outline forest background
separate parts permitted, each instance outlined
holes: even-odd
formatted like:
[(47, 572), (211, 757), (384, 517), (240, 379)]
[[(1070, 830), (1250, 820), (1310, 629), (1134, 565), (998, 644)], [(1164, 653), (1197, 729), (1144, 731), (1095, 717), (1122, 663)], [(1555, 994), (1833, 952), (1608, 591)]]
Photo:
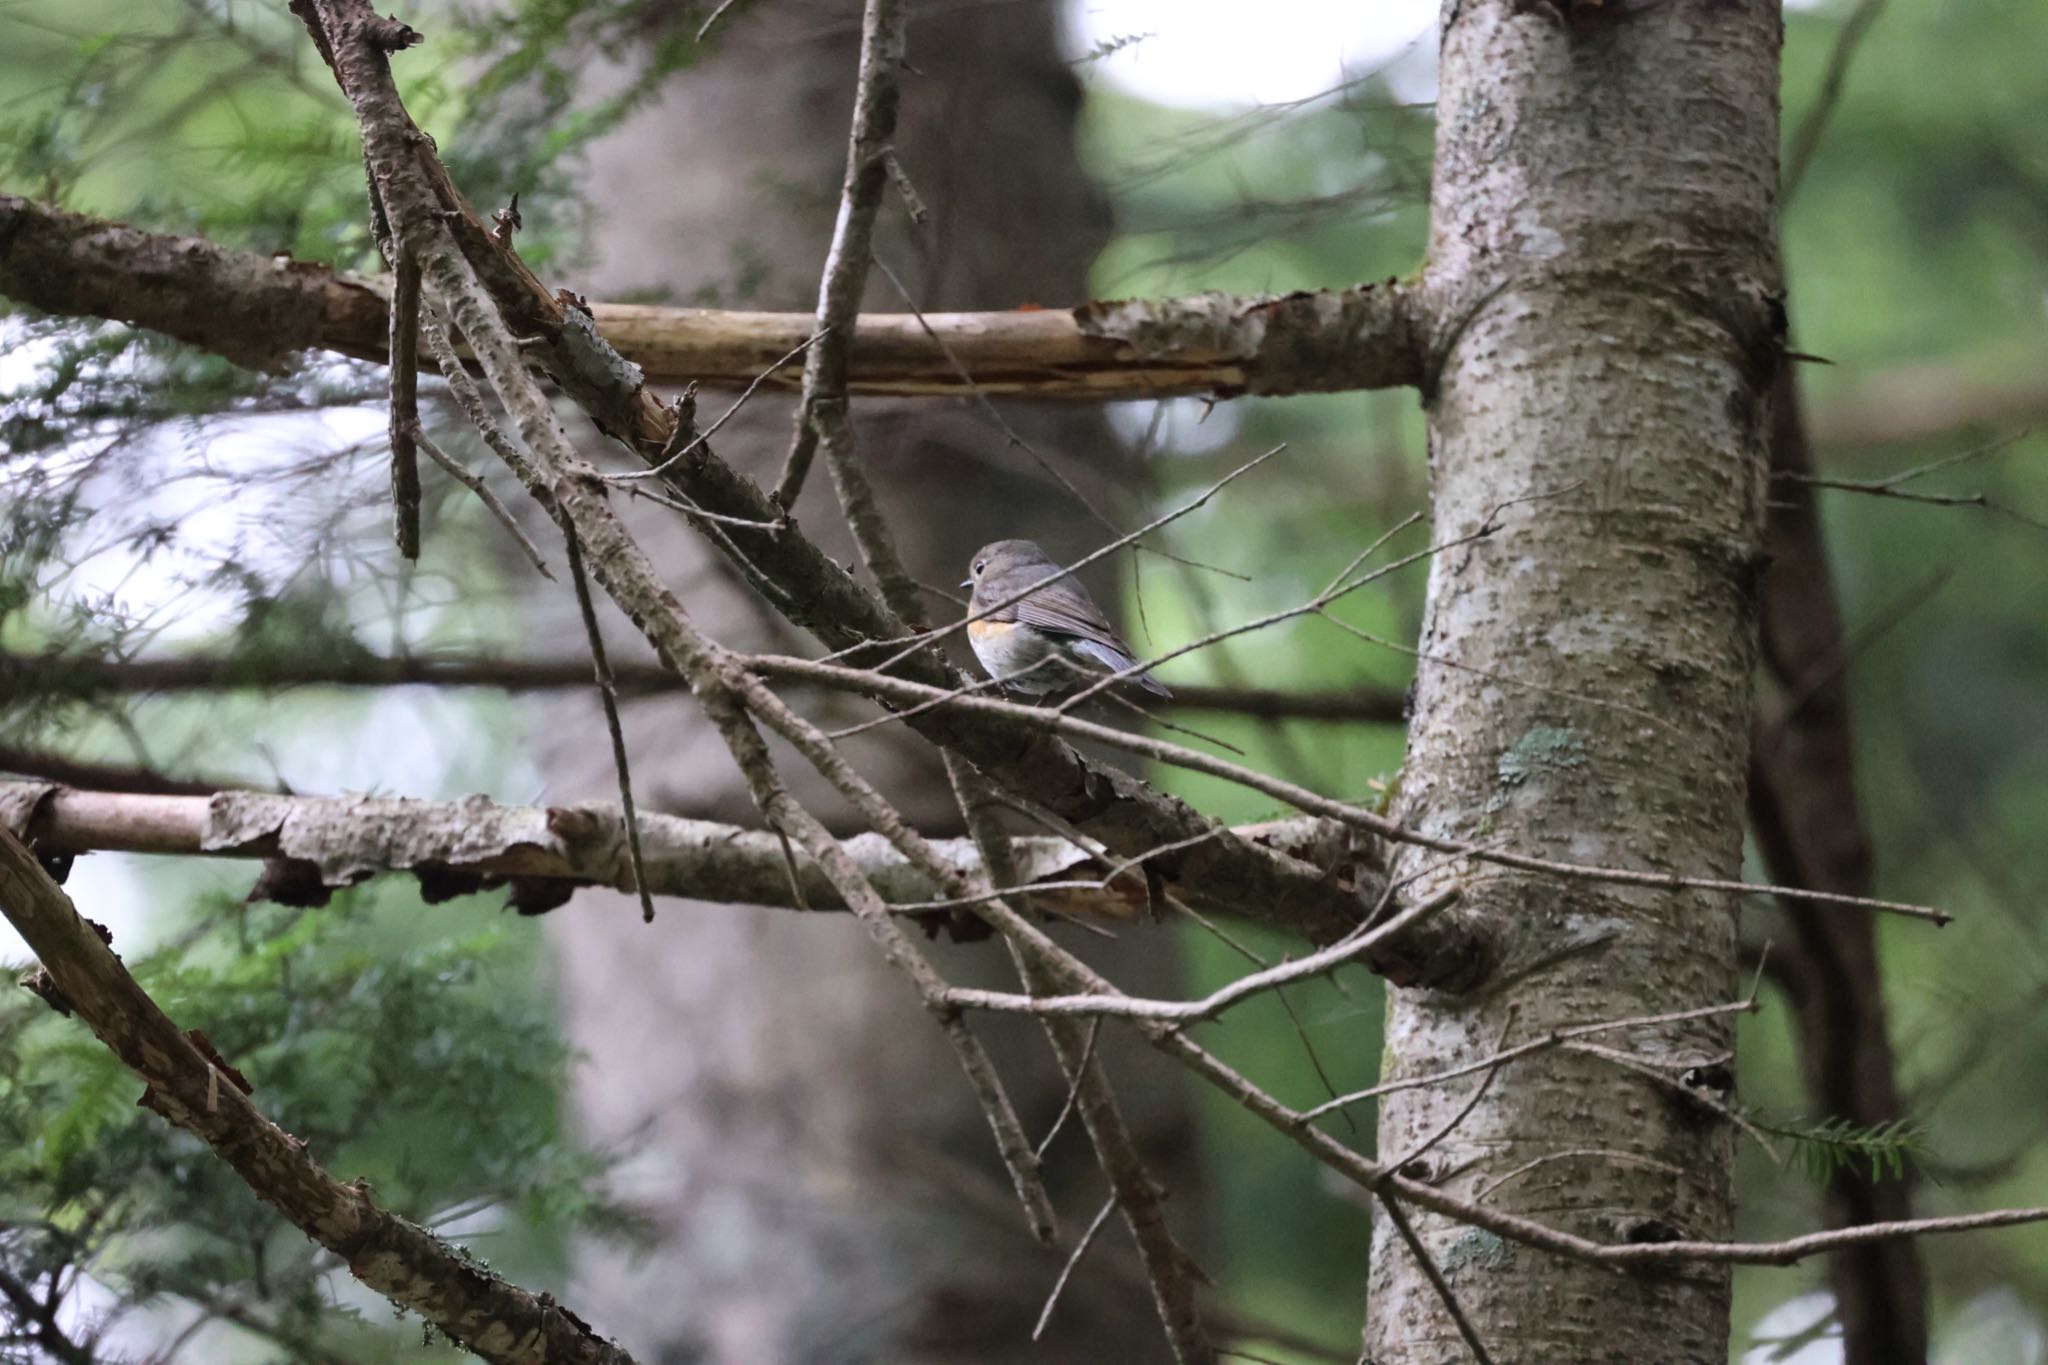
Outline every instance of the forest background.
[[(1912, 1131), (1899, 1144), (1923, 1215), (2032, 1202), (2048, 1174), (2048, 933), (2037, 890), (2048, 883), (2048, 643), (2042, 591), (2048, 572), (2048, 322), (2048, 4), (2027, 0), (1884, 6), (1866, 0), (1787, 13), (1785, 250), (1798, 346), (1822, 475), (1871, 483), (1954, 456), (1974, 456), (1894, 487), (1950, 502), (1835, 490), (1821, 500), (1845, 622), (1861, 789), (1884, 897), (1943, 904), (1967, 927), (1880, 926), (1892, 1032)], [(0, 646), (300, 658), (536, 652), (495, 526), (451, 489), (418, 572), (395, 575), (384, 534), (381, 383), (364, 368), (326, 365), (283, 398), (216, 360), (103, 328), (89, 334), (13, 316), (0, 365), (8, 459), (49, 459), (117, 426), (158, 472), (91, 516), (39, 527), (17, 483), (0, 586)], [(565, 1277), (578, 1236), (646, 1236), (601, 1179), (614, 1154), (583, 1149), (562, 1085), (575, 1060), (552, 1025), (548, 940), (485, 896), (423, 910), (411, 886), (370, 884), (318, 913), (239, 906), (248, 869), (101, 854), (79, 862), (68, 889), (111, 927), (152, 992), (238, 1057), (256, 1048), (275, 1116), (403, 1207), (531, 1285)], [(1291, 291), (1406, 274), (1422, 252), (1432, 85), (1427, 13), (1411, 42), (1380, 25), (1349, 72), (1329, 58), (1353, 33), (1276, 23), (1257, 51), (1304, 54), (1278, 88), (1173, 47), (1174, 16), (1097, 4), (1070, 18), (1069, 51), (1085, 89), (1085, 161), (1113, 207), (1115, 231), (1091, 274), (1095, 297)], [(359, 267), (369, 260), (352, 124), (288, 14), (260, 5), (12, 0), (0, 8), (0, 188), (154, 228)], [(111, 1343), (157, 1351), (203, 1317), (192, 1348), (365, 1354), (417, 1335), (282, 1236), (247, 1236), (253, 1203), (233, 1179), (131, 1106), (119, 1064), (25, 993), (0, 1001), (0, 1219), (122, 1187), (79, 1238), (93, 1259), (67, 1320), (120, 1315)], [(1192, 576), (1156, 560), (1122, 578), (1133, 639), (1150, 651), (1302, 600), (1330, 569), (1308, 552), (1389, 530), (1425, 503), (1422, 420), (1406, 394), (1122, 404), (1111, 419), (1137, 458), (1128, 511), (1175, 506), (1254, 453), (1285, 442), (1285, 455), (1173, 529), (1168, 542), (1251, 578)], [(151, 697), (11, 688), (0, 694), (0, 769), (40, 755), (259, 787), (547, 800), (522, 736), (562, 705), (482, 690), (312, 688)], [(408, 70), (408, 98), (479, 205), (522, 193), (525, 257), (572, 280), (583, 257), (578, 152), (614, 111), (572, 96), (607, 6), (515, 5), (496, 18), (417, 16), (438, 39)], [(1208, 1234), (1233, 1307), (1341, 1348), (1356, 1328), (1367, 1216), (1228, 1104), (1197, 1101)], [(2028, 1228), (1927, 1247), (1937, 1359), (2019, 1363), (2048, 1356), (2048, 1231)], [(1400, 693), (1410, 660), (1309, 622), (1262, 633), (1184, 660), (1172, 679), (1308, 692)], [(1205, 716), (1199, 722), (1263, 769), (1347, 793), (1399, 769), (1398, 725)], [(1828, 1342), (1797, 1339), (1827, 1312), (1818, 1268), (1738, 1273), (1737, 1343), (1746, 1360), (1828, 1361)], [(1358, 973), (1294, 997), (1309, 1042), (1341, 1035), (1329, 1082), (1369, 1085), (1379, 983)], [(1784, 1008), (1742, 1023), (1743, 1092), (1759, 1114), (1795, 1134), (1812, 1124)], [(1773, 1239), (1813, 1224), (1812, 1156), (1744, 1156), (1742, 1236)], [(1263, 1003), (1216, 1037), (1222, 1055), (1297, 1092), (1321, 1085), (1294, 1020)], [(1420, 574), (1357, 595), (1350, 619), (1387, 640), (1412, 641), (1423, 604)], [(1159, 780), (1230, 820), (1269, 814), (1256, 796), (1182, 772)], [(1237, 970), (1230, 948), (1186, 930), (1184, 990), (1195, 994)], [(32, 1279), (53, 1245), (0, 1236), (0, 1268)], [(682, 42), (617, 87), (689, 76)], [(233, 1287), (275, 1276), (258, 1302)]]

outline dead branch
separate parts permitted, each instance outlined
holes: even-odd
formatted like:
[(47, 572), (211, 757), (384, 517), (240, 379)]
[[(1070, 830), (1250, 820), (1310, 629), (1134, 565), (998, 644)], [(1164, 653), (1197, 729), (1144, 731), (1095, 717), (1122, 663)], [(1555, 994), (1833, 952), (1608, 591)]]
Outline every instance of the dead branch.
[[(600, 478), (567, 444), (551, 410), (527, 379), (530, 363), (546, 370), (598, 425), (656, 463), (680, 447), (687, 410), (668, 407), (647, 389), (640, 373), (603, 343), (580, 301), (552, 294), (485, 229), (405, 112), (381, 52), (344, 78), (376, 175), (417, 180), (407, 190), (380, 181), (379, 193), (405, 246), (420, 254), (428, 291), (447, 310), (530, 449), (545, 456), (542, 470), (501, 449), (552, 516), (575, 503), (577, 527), (598, 577), (662, 652), (677, 660), (678, 637), (664, 628), (682, 621), (679, 604), (611, 517)], [(930, 741), (959, 752), (1013, 793), (1065, 818), (1125, 857), (1175, 849), (1154, 859), (1153, 871), (1217, 905), (1259, 904), (1308, 936), (1335, 938), (1357, 923), (1359, 899), (1305, 864), (1237, 839), (1224, 828), (1128, 774), (1097, 767), (1039, 725), (937, 714), (913, 723)], [(759, 489), (701, 445), (662, 477), (672, 489), (706, 512), (742, 521), (712, 538), (797, 623), (832, 647), (908, 636), (901, 620), (793, 526)], [(960, 676), (931, 651), (921, 651), (901, 665), (904, 675), (956, 687)], [(609, 523), (604, 546), (590, 538), (600, 522)], [(609, 547), (628, 555), (615, 570)]]
[(964, 689), (936, 689), (858, 669), (781, 656), (745, 656), (745, 665), (768, 676), (809, 679), (910, 703), (941, 701), (936, 714), (953, 711), (1012, 716), (1057, 732), (1226, 779), (1289, 803), (1305, 813), (1323, 816), (1389, 840), (1522, 870), (1617, 884), (1771, 896), (1878, 911), (1946, 925), (1953, 917), (1935, 907), (1793, 887), (1642, 869), (1599, 867), (1525, 855), (1466, 841), (1422, 834), (1368, 808), (1330, 798), (1299, 785), (1186, 747), (1018, 703), (967, 695)]
[[(265, 690), (312, 686), (353, 687), (413, 686), (478, 687), (518, 691), (581, 688), (591, 680), (587, 662), (565, 659), (526, 659), (442, 654), (381, 658), (364, 655), (342, 659), (283, 657), (236, 659), (201, 656), (123, 658), (0, 654), (0, 680), (12, 697), (64, 693), (176, 693), (196, 691)], [(1174, 697), (1154, 704), (1172, 709), (1237, 714), (1255, 718), (1397, 725), (1403, 723), (1404, 697), (1398, 689), (1369, 684), (1322, 692), (1175, 683)], [(613, 677), (622, 694), (688, 690), (685, 679), (658, 664), (614, 660)], [(437, 446), (422, 438), (422, 449), (439, 462), (443, 457)]]
[(544, 578), (554, 582), (554, 576), (545, 559), (512, 513), (491, 490), (486, 482), (445, 452), (416, 424), (411, 434), (421, 449), (452, 478), (471, 491), (521, 548), (527, 559)]
[[(238, 791), (186, 795), (79, 789), (48, 782), (0, 781), (0, 826), (52, 853), (122, 852), (260, 860), (278, 857), (306, 865), (326, 888), (341, 888), (378, 874), (413, 873), (426, 879), (437, 898), (530, 878), (631, 891), (633, 881), (621, 812), (614, 806), (507, 807), (479, 795), (446, 802), (362, 795), (323, 797)], [(845, 902), (812, 858), (799, 857), (793, 886), (779, 840), (772, 831), (642, 812), (640, 818), (649, 892), (656, 895), (790, 909), (845, 910)], [(1142, 878), (1123, 874), (1061, 838), (1023, 836), (1010, 847), (1022, 880), (1008, 891), (1036, 911), (1115, 922), (1134, 922), (1147, 908)], [(905, 910), (929, 908), (944, 890), (875, 834), (844, 839), (842, 849), (886, 902)], [(1320, 837), (1310, 821), (1243, 827), (1241, 835), (1309, 850)], [(980, 859), (969, 839), (935, 841), (940, 857), (964, 871)]]
[(357, 116), (374, 193), (388, 213), (397, 250), (415, 254), (436, 309), (464, 335), (528, 449), (504, 451), (521, 481), (575, 540), (595, 575), (663, 658), (684, 674), (746, 779), (769, 826), (809, 851), (892, 966), (909, 980), (949, 1043), (988, 1122), (1036, 1237), (1049, 1243), (1055, 1235), (1054, 1215), (1023, 1128), (989, 1057), (958, 1012), (939, 1000), (944, 983), (824, 825), (784, 789), (750, 711), (804, 747), (792, 713), (698, 629), (610, 508), (601, 481), (568, 443), (547, 398), (526, 368), (525, 349), (488, 293), (454, 232), (437, 166), (398, 98), (380, 37), (381, 20), (364, 0), (293, 0), (293, 8), (322, 47)]
[(1497, 1050), (1470, 1063), (1430, 1073), (1386, 1081), (1364, 1089), (1337, 1096), (1304, 1112), (1306, 1118), (1311, 1120), (1366, 1099), (1402, 1090), (1440, 1084), (1475, 1072), (1491, 1070), (1521, 1057), (1561, 1046), (1573, 1040), (1607, 1032), (1650, 1027), (1736, 1013), (1753, 1013), (1759, 1008), (1754, 998), (1658, 1015), (1600, 1021), (1553, 1030), (1537, 1038)]
[[(868, 0), (864, 6), (859, 63), (839, 210), (823, 270), (815, 321), (821, 340), (806, 353), (793, 439), (786, 464), (772, 496), (783, 508), (794, 508), (819, 445), (852, 441), (846, 421), (848, 361), (872, 256), (872, 233), (888, 179), (884, 161), (894, 134), (899, 102), (898, 70), (904, 61), (909, 9), (904, 0)], [(915, 595), (908, 603), (891, 601), (899, 615), (914, 614)], [(842, 486), (842, 496), (859, 535), (860, 522)]]
[(28, 944), (72, 1011), (147, 1084), (141, 1103), (209, 1145), (265, 1202), (342, 1260), (362, 1283), (421, 1316), (467, 1350), (502, 1365), (535, 1365), (539, 1362), (587, 1362), (591, 1365), (629, 1365), (632, 1358), (546, 1295), (535, 1295), (505, 1281), (443, 1240), (377, 1206), (361, 1181), (342, 1184), (308, 1156), (304, 1143), (272, 1124), (138, 985), (119, 959), (12, 833), (0, 829), (0, 909)]
[(1229, 1008), (1260, 993), (1328, 972), (1362, 958), (1377, 944), (1405, 930), (1410, 924), (1455, 902), (1461, 893), (1455, 887), (1409, 906), (1383, 923), (1306, 957), (1241, 977), (1198, 1001), (1145, 1000), (1123, 995), (1022, 995), (958, 986), (947, 989), (946, 1000), (957, 1007), (1050, 1017), (1145, 1018), (1184, 1025), (1213, 1020)]
[[(1069, 1086), (1068, 1100), (1036, 1153), (1041, 1157), (1070, 1109), (1076, 1111), (1112, 1191), (1112, 1205), (1121, 1210), (1140, 1252), (1140, 1261), (1171, 1350), (1183, 1365), (1216, 1359), (1195, 1300), (1196, 1284), (1208, 1280), (1173, 1237), (1163, 1209), (1164, 1189), (1151, 1174), (1123, 1116), (1106, 1069), (1096, 1052), (1099, 1021), (1046, 1016), (1040, 1020)], [(956, 756), (946, 755), (946, 769), (952, 788), (985, 863), (984, 883), (1014, 883), (1017, 873), (1009, 858), (1011, 846), (1000, 827), (984, 781)], [(1050, 969), (1014, 939), (1004, 939), (1022, 981), (1033, 996), (1057, 992), (1057, 982)], [(1041, 1314), (1035, 1338), (1041, 1331), (1070, 1269), (1077, 1263), (1095, 1232), (1093, 1226), (1079, 1244)]]
[[(1402, 286), (1387, 284), (1259, 298), (1215, 294), (978, 313), (870, 314), (859, 319), (849, 360), (849, 393), (885, 395), (1016, 395), (1078, 401), (1115, 401), (1192, 394), (1278, 395), (1406, 386), (1420, 375), (1420, 304)], [(160, 332), (254, 369), (281, 370), (302, 350), (324, 350), (380, 363), (388, 360), (388, 284), (321, 265), (222, 247), (199, 237), (154, 233), (0, 194), (0, 294), (51, 314), (118, 321)], [(2048, 415), (2048, 380), (1987, 380), (1974, 370), (1922, 365), (1874, 371), (1813, 418), (1815, 443), (1847, 449), (1896, 445)], [(597, 332), (653, 382), (741, 390), (812, 336), (812, 314), (704, 310), (601, 302), (589, 305)], [(788, 391), (798, 382), (780, 372), (768, 381)]]
[(389, 432), (395, 540), (401, 557), (417, 561), (421, 546), (421, 490), (417, 459), (419, 422), (417, 401), (419, 320), (419, 270), (410, 257), (401, 253), (395, 265), (391, 312)]
[(580, 550), (573, 527), (563, 525), (567, 561), (593, 665), (594, 679), (599, 691), (611, 749), (626, 834), (633, 889), (641, 905), (643, 922), (651, 923), (656, 915), (648, 885), (643, 842), (630, 772), (630, 761), (619, 713), (615, 685)]
[[(1279, 394), (1395, 387), (1416, 383), (1422, 366), (1416, 303), (1406, 287), (1390, 283), (1264, 298), (1206, 294), (1175, 300), (1130, 300), (994, 313), (868, 314), (852, 329), (846, 385), (853, 394), (960, 395), (970, 392), (1105, 401), (1197, 394)], [(11, 196), (0, 197), (0, 294), (54, 314), (121, 321), (164, 333), (256, 369), (282, 369), (299, 350), (322, 349), (381, 363), (388, 359), (387, 284), (324, 266), (220, 247), (203, 238), (152, 233)], [(813, 314), (722, 311), (598, 302), (589, 308), (597, 331), (654, 382), (741, 389), (815, 332)], [(767, 382), (788, 391), (801, 381), (779, 372)], [(948, 351), (974, 376), (964, 381)]]

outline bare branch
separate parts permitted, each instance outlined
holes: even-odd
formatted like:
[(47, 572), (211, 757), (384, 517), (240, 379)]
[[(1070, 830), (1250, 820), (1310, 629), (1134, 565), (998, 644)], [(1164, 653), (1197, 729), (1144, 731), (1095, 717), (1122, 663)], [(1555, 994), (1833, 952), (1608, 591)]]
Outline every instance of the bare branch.
[(470, 490), (519, 545), (529, 561), (544, 578), (554, 581), (554, 576), (546, 561), (512, 513), (490, 489), (486, 482), (444, 451), (417, 424), (412, 431), (413, 438), (432, 460), (454, 479)]
[(1507, 867), (1616, 884), (1774, 896), (1886, 912), (1946, 925), (1953, 917), (1936, 907), (1731, 879), (1696, 877), (1652, 870), (1593, 866), (1537, 857), (1414, 831), (1375, 811), (1321, 795), (1297, 784), (1182, 746), (1037, 708), (1001, 700), (963, 695), (857, 669), (780, 656), (746, 656), (747, 666), (768, 676), (808, 679), (912, 703), (940, 699), (940, 710), (1011, 716), (1059, 732), (1229, 780), (1287, 802), (1305, 813), (1324, 816), (1387, 839)]
[(1941, 494), (1908, 489), (1897, 486), (1906, 479), (1928, 471), (1924, 468), (1904, 474), (1876, 480), (1852, 480), (1800, 474), (1799, 481), (1816, 488), (1860, 493), (1936, 506), (1973, 508), (2002, 516), (2038, 530), (2048, 530), (2048, 522), (1993, 500), (1981, 492), (1970, 494)]
[(1256, 994), (1328, 972), (1362, 957), (1382, 941), (1392, 937), (1417, 921), (1456, 902), (1461, 894), (1455, 887), (1409, 906), (1385, 922), (1313, 954), (1242, 977), (1197, 1001), (1144, 1000), (1123, 995), (1018, 995), (975, 988), (949, 987), (945, 999), (954, 1006), (1044, 1016), (1140, 1017), (1183, 1025), (1212, 1020), (1229, 1008)]
[[(859, 63), (839, 210), (823, 271), (815, 320), (823, 339), (807, 352), (792, 445), (782, 474), (771, 497), (785, 509), (794, 508), (818, 445), (840, 443), (843, 458), (850, 464), (852, 435), (846, 424), (848, 358), (872, 257), (873, 228), (889, 178), (885, 161), (894, 133), (899, 102), (898, 71), (904, 60), (908, 15), (906, 0), (865, 0)], [(843, 486), (842, 497), (858, 537), (862, 522)], [(891, 598), (891, 606), (908, 620), (916, 611)], [(871, 495), (863, 510), (873, 512)]]
[(1067, 1283), (1118, 1205), (1113, 1196), (1106, 1200), (1076, 1243), (1049, 1292), (1033, 1330), (1032, 1341), (1041, 1339)]
[(1746, 1000), (1657, 1015), (1601, 1021), (1555, 1030), (1526, 1042), (1498, 1050), (1471, 1063), (1431, 1073), (1382, 1082), (1371, 1087), (1341, 1095), (1304, 1112), (1309, 1121), (1361, 1101), (1397, 1091), (1441, 1084), (1479, 1071), (1490, 1070), (1521, 1057), (1564, 1045), (1569, 1041), (1601, 1033), (1654, 1026), (1737, 1013), (1753, 1013), (1759, 1008), (1753, 997)]
[[(627, 748), (619, 715), (615, 687), (575, 530), (565, 522), (563, 527), (568, 564), (590, 653), (608, 732), (626, 832), (633, 886), (642, 908), (643, 922), (652, 923), (656, 915), (648, 883), (641, 830), (634, 799)], [(800, 896), (800, 883), (793, 881), (792, 886)]]
[(1457, 1299), (1451, 1286), (1394, 1197), (1381, 1189), (1376, 1196), (1389, 1221), (1422, 1270), (1459, 1332), (1478, 1365), (1493, 1365), (1492, 1359)]
[(147, 1084), (141, 1103), (209, 1145), (262, 1200), (343, 1261), (361, 1282), (432, 1323), (450, 1339), (487, 1360), (513, 1365), (559, 1362), (630, 1365), (630, 1357), (549, 1298), (512, 1285), (430, 1233), (377, 1207), (361, 1182), (342, 1184), (310, 1158), (304, 1143), (281, 1130), (253, 1106), (244, 1090), (159, 1008), (13, 833), (0, 829), (0, 909), (29, 945), (70, 1009)]
[[(1148, 1170), (1116, 1099), (1105, 1068), (1095, 1051), (1099, 1018), (1085, 1026), (1070, 1017), (1042, 1017), (1041, 1022), (1070, 1088), (1068, 1106), (1076, 1110), (1140, 1253), (1140, 1260), (1172, 1352), (1183, 1365), (1200, 1365), (1215, 1358), (1195, 1298), (1196, 1283), (1207, 1279), (1172, 1236), (1162, 1205), (1164, 1191)], [(1016, 873), (1008, 858), (1010, 846), (999, 826), (983, 780), (955, 755), (946, 755), (947, 775), (983, 856), (987, 874), (969, 881), (1012, 881)], [(1004, 939), (1026, 988), (1035, 995), (1058, 990), (1051, 968), (1014, 938)], [(1038, 1151), (1041, 1156), (1066, 1114), (1065, 1107)], [(1070, 1266), (1085, 1248), (1085, 1236)]]
[[(1276, 394), (1396, 387), (1414, 384), (1421, 372), (1419, 304), (1406, 287), (1391, 283), (1277, 297), (1195, 296), (1001, 312), (865, 315), (852, 330), (846, 386), (853, 394), (960, 395), (973, 391), (1099, 401), (1148, 399), (1183, 394)], [(0, 294), (54, 314), (110, 319), (157, 330), (254, 368), (281, 369), (300, 350), (322, 349), (382, 363), (388, 357), (387, 299), (383, 283), (313, 264), (220, 247), (200, 238), (151, 233), (10, 196), (0, 196)], [(813, 314), (715, 311), (599, 302), (590, 308), (599, 333), (655, 382), (736, 389), (748, 386), (816, 330)], [(972, 372), (971, 384), (955, 369), (948, 349)], [(777, 373), (768, 382), (794, 388), (792, 378)]]
[[(139, 693), (276, 689), (307, 686), (368, 687), (404, 686), (481, 687), (518, 691), (581, 688), (590, 680), (586, 661), (460, 655), (436, 653), (382, 658), (366, 655), (343, 658), (277, 657), (238, 659), (200, 656), (108, 658), (0, 653), (0, 677), (11, 696), (98, 692)], [(1152, 704), (1168, 709), (1236, 714), (1261, 719), (1397, 725), (1403, 723), (1404, 698), (1398, 689), (1366, 684), (1322, 693), (1176, 683), (1173, 697)], [(658, 664), (613, 660), (614, 681), (624, 693), (687, 691), (686, 680)], [(512, 531), (517, 522), (475, 474), (457, 464), (444, 464), (450, 473), (480, 494)], [(438, 463), (451, 459), (422, 433), (420, 446)], [(528, 540), (526, 551), (543, 573), (553, 578)], [(694, 516), (702, 511), (678, 507)]]
[[(369, 796), (322, 797), (242, 791), (172, 794), (74, 789), (47, 782), (0, 781), (0, 825), (53, 853), (108, 851), (247, 859), (283, 858), (308, 865), (321, 885), (337, 889), (383, 873), (415, 873), (427, 880), (436, 898), (532, 878), (631, 891), (633, 879), (623, 820), (616, 806), (501, 806), (479, 795), (448, 802)], [(799, 856), (795, 886), (774, 831), (641, 813), (647, 887), (655, 895), (793, 909), (844, 910), (845, 902), (812, 858)], [(1128, 923), (1143, 913), (1143, 897), (1105, 865), (1062, 838), (1014, 839), (1011, 852), (1024, 880), (1008, 893), (1045, 912)], [(843, 850), (888, 903), (905, 910), (928, 907), (944, 891), (877, 835), (843, 840)], [(970, 840), (936, 841), (939, 857), (962, 870), (978, 865), (979, 856)], [(1312, 834), (1300, 824), (1244, 827), (1244, 836), (1305, 843)]]

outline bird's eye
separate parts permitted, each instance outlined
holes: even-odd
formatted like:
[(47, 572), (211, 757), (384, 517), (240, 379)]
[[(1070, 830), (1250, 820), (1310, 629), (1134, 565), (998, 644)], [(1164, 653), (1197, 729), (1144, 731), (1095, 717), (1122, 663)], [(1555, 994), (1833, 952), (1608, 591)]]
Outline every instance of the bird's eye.
[(987, 560), (983, 559), (976, 562), (973, 566), (973, 574), (980, 575), (985, 571), (987, 564)]

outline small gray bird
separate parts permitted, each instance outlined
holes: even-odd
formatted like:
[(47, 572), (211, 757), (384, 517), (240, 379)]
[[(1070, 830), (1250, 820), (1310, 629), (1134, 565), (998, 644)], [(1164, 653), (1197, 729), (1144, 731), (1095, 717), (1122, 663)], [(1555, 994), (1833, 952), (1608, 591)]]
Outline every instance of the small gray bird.
[[(1135, 667), (1135, 658), (1081, 584), (1071, 577), (1052, 582), (980, 619), (970, 619), (967, 630), (973, 652), (989, 674), (1010, 689), (1033, 695), (1071, 689), (1105, 674)], [(990, 543), (973, 557), (970, 577), (959, 586), (973, 589), (969, 607), (970, 618), (1062, 570), (1035, 542), (1013, 539)], [(1147, 671), (1128, 678), (1161, 698), (1172, 694)]]

